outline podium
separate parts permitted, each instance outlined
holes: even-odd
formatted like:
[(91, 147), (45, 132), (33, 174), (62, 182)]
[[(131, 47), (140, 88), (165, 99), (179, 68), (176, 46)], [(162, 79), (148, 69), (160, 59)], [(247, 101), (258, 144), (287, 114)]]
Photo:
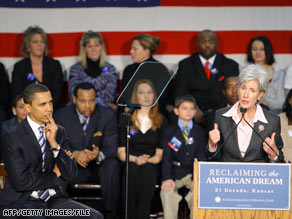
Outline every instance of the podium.
[[(290, 210), (274, 210), (242, 209), (228, 209), (206, 208), (199, 208), (199, 187), (200, 162), (194, 162), (193, 183), (193, 219), (215, 219), (213, 218), (220, 219), (276, 219), (292, 219), (292, 204), (290, 198)], [(289, 183), (288, 187), (290, 191), (290, 195), (289, 198), (292, 197), (291, 181), (289, 178)], [(292, 168), (290, 168), (292, 164), (287, 164), (290, 170), (290, 179), (292, 174), (291, 172)], [(219, 161), (218, 164), (222, 164)], [(201, 162), (202, 163), (208, 163), (206, 162)], [(267, 164), (270, 165), (275, 165), (273, 164)], [(280, 165), (282, 164), (277, 164)]]

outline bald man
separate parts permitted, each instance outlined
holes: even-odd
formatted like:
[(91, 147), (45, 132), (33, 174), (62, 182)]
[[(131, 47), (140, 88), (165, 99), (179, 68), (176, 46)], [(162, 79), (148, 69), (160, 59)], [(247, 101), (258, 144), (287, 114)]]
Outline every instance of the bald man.
[(179, 67), (175, 81), (175, 97), (189, 93), (196, 99), (198, 106), (202, 111), (204, 116), (209, 112), (218, 109), (226, 100), (222, 92), (224, 85), (224, 80), (231, 76), (238, 76), (239, 72), (239, 65), (234, 61), (225, 57), (223, 54), (217, 52), (217, 48), (218, 42), (216, 33), (211, 30), (204, 30), (199, 33), (197, 42), (198, 52), (194, 53), (190, 56), (179, 62)]

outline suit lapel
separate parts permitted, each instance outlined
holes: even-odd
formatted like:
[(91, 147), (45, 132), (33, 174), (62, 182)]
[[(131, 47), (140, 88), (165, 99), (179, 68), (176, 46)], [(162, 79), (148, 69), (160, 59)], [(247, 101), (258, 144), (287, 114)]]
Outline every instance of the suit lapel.
[(239, 157), (241, 160), (242, 158), (241, 153), (240, 153), (238, 141), (237, 130), (234, 130), (235, 128), (236, 124), (230, 116), (229, 120), (229, 124), (228, 127), (232, 127), (233, 128), (231, 129), (235, 131), (234, 132), (230, 138), (231, 143), (232, 141), (231, 146), (234, 148), (231, 150), (234, 150), (235, 155)]
[(31, 73), (33, 73), (31, 62), (29, 58), (25, 59), (25, 70), (26, 72), (25, 71), (26, 74)]
[[(221, 76), (223, 76), (223, 74), (220, 70), (219, 68), (224, 64), (222, 64), (223, 60), (222, 57), (217, 53), (211, 70), (210, 85), (211, 88), (217, 80), (218, 81)], [(212, 74), (212, 72), (217, 72), (217, 74)]]
[(27, 120), (26, 118), (23, 122), (25, 133), (24, 137), (23, 142), (31, 142), (31, 144), (29, 144), (29, 147), (34, 151), (41, 157), (42, 155), (41, 149), (38, 141), (34, 133)]
[(45, 170), (47, 171), (51, 171), (52, 167), (52, 163), (54, 159), (53, 158), (53, 153), (50, 148), (51, 148), (51, 147), (48, 141), (46, 139), (46, 145), (45, 152), (46, 150), (45, 157)]
[[(248, 156), (250, 151), (255, 147), (261, 147), (262, 145), (262, 140), (253, 130), (249, 146), (248, 147), (245, 156)], [(260, 126), (261, 127), (264, 127), (268, 124), (264, 123), (260, 122), (262, 121), (258, 121), (254, 124), (254, 128), (258, 133), (261, 137), (265, 139), (265, 130), (261, 130)]]
[(176, 152), (177, 156), (179, 159), (179, 160), (183, 161), (184, 160), (182, 156), (185, 152), (184, 151), (186, 150), (184, 150), (186, 146), (184, 138), (182, 134), (182, 132), (179, 126), (177, 125), (176, 124), (175, 130), (175, 134), (178, 139), (182, 144), (181, 147), (180, 147), (178, 152)]
[(209, 83), (207, 82), (209, 82), (207, 78), (206, 73), (203, 66), (198, 54), (196, 53), (194, 56), (193, 63), (193, 67), (198, 74), (198, 76), (206, 89), (208, 89), (209, 85)]
[(82, 138), (84, 137), (83, 132), (83, 128), (80, 122), (79, 117), (77, 113), (76, 108), (74, 104), (73, 103), (71, 109), (72, 111), (73, 112), (68, 114), (71, 115), (69, 114), (73, 115), (71, 116), (71, 120), (73, 125), (71, 126), (72, 130), (73, 128), (72, 133), (78, 133), (78, 135), (81, 139)]
[(43, 80), (42, 82), (43, 84), (47, 84), (47, 82), (49, 78), (47, 77), (48, 75), (47, 71), (48, 71), (47, 61), (46, 57), (43, 58), (42, 67), (43, 65), (42, 72), (43, 70), (42, 78), (43, 76), (42, 80)]
[(92, 114), (90, 118), (89, 123), (87, 127), (86, 135), (84, 141), (84, 146), (87, 148), (92, 149), (92, 145), (89, 145), (92, 139), (93, 135), (96, 130), (96, 129), (99, 125), (98, 120), (98, 114), (97, 105), (95, 109), (95, 110)]

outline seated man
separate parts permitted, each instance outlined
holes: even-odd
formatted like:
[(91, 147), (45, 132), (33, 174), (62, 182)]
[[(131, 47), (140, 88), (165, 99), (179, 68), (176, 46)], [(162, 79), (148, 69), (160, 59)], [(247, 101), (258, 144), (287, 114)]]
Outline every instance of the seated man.
[(23, 95), (21, 94), (20, 94), (16, 96), (17, 97), (13, 100), (12, 107), (12, 111), (14, 116), (10, 119), (6, 121), (4, 121), (2, 125), (1, 132), (2, 136), (6, 133), (8, 132), (19, 123), (25, 119), (27, 115), (24, 105)]
[(74, 90), (73, 103), (57, 112), (55, 116), (56, 121), (63, 126), (67, 130), (73, 157), (79, 165), (78, 168), (78, 176), (71, 182), (76, 183), (100, 183), (104, 202), (105, 209), (113, 214), (116, 210), (119, 193), (119, 164), (116, 158), (117, 153), (118, 137), (116, 117), (115, 112), (110, 109), (106, 109), (96, 104), (96, 91), (94, 86), (88, 82), (84, 82), (77, 85)]
[[(102, 219), (103, 217), (99, 212), (87, 206), (69, 199), (64, 191), (64, 185), (71, 180), (77, 175), (77, 164), (67, 155), (65, 150), (68, 150), (68, 142), (64, 128), (55, 124), (52, 115), (53, 111), (52, 98), (50, 91), (46, 86), (39, 84), (31, 84), (24, 89), (24, 97), (25, 107), (28, 114), (27, 118), (5, 135), (3, 142), (3, 158), (8, 174), (8, 178), (0, 195), (0, 219), (9, 215), (9, 210), (18, 209), (39, 209), (37, 218), (46, 219), (50, 214), (50, 210), (54, 209), (55, 215), (49, 218), (59, 218), (57, 214), (61, 214), (61, 210), (68, 213), (68, 218), (79, 218), (77, 211), (88, 218), (95, 218)], [(75, 208), (76, 214), (70, 210)], [(83, 214), (78, 208), (84, 210)]]
[[(223, 102), (219, 108), (223, 108), (227, 106), (233, 106), (238, 100), (238, 77), (233, 76), (229, 76), (231, 77), (226, 78), (224, 84), (224, 86), (222, 92), (226, 100), (226, 101)], [(214, 127), (214, 122), (215, 114), (216, 110), (211, 110), (213, 111), (208, 112), (207, 116), (208, 126), (208, 131), (211, 131)]]
[(232, 76), (238, 76), (239, 72), (238, 64), (217, 51), (218, 42), (216, 33), (211, 30), (203, 30), (198, 35), (197, 44), (198, 48), (198, 52), (194, 53), (190, 56), (179, 62), (179, 67), (176, 76), (174, 93), (176, 97), (186, 94), (191, 94), (196, 99), (197, 105), (202, 112), (205, 117), (209, 111), (219, 109), (221, 105), (226, 99), (222, 93), (225, 78)]

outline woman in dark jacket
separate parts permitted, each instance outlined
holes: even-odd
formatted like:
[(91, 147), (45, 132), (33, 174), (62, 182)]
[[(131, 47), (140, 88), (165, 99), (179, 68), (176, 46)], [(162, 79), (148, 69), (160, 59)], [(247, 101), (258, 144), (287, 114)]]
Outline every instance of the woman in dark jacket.
[(37, 26), (30, 26), (25, 30), (23, 38), (22, 47), (22, 54), (24, 58), (15, 64), (12, 74), (12, 98), (14, 98), (23, 91), (25, 87), (33, 83), (40, 83), (46, 85), (50, 89), (53, 99), (54, 110), (61, 108), (63, 104), (62, 100), (63, 78), (63, 74), (60, 62), (47, 56), (48, 49), (47, 48), (47, 36), (43, 29)]

